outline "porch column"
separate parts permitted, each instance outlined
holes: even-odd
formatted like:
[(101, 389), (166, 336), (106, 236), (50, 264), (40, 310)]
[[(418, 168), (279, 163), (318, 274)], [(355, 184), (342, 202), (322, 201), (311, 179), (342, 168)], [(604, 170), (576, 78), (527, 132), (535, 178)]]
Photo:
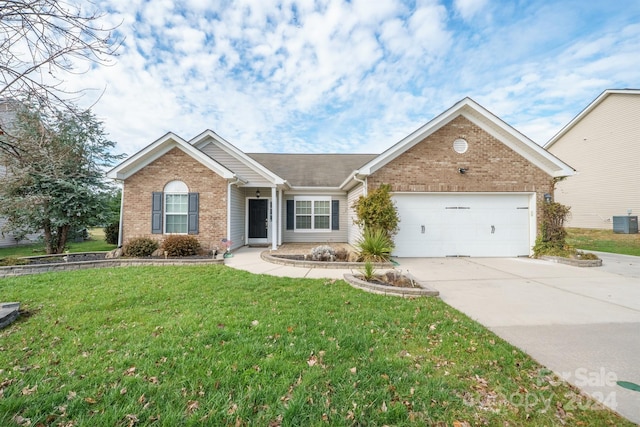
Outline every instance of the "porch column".
[[(278, 212), (281, 213), (283, 212), (283, 191), (281, 188), (278, 193)], [(277, 230), (278, 228), (278, 245), (282, 245), (282, 221), (278, 221)]]
[(277, 198), (277, 189), (273, 186), (271, 189), (271, 197), (272, 201), (271, 212), (272, 241), (272, 249), (277, 251), (278, 243), (278, 204), (279, 198)]

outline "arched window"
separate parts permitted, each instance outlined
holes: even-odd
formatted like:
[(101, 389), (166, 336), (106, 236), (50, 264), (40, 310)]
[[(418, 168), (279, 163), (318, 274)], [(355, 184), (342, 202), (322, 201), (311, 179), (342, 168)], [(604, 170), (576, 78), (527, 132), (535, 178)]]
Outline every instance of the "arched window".
[(152, 195), (152, 233), (157, 234), (198, 234), (199, 200), (199, 194), (190, 192), (187, 186), (183, 181), (175, 180), (166, 184), (162, 192), (154, 192)]
[(171, 181), (164, 186), (164, 193), (165, 233), (170, 234), (174, 233), (179, 234), (187, 234), (188, 228), (188, 187), (181, 181)]

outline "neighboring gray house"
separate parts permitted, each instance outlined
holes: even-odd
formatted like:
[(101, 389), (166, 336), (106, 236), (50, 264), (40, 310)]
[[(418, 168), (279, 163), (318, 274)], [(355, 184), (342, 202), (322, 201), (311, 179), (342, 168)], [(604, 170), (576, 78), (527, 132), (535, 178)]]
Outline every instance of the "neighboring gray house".
[(576, 170), (576, 174), (557, 184), (555, 193), (556, 201), (571, 207), (571, 214), (567, 226), (574, 227), (600, 229), (612, 229), (612, 216), (640, 215), (640, 89), (623, 89), (621, 90), (606, 90), (601, 94), (551, 139), (545, 146), (548, 151), (564, 160)]

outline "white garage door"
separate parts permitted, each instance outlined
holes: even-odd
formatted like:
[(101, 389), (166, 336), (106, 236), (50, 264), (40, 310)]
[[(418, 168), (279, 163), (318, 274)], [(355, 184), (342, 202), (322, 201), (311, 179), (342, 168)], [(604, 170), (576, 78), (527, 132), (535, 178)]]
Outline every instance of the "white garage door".
[(530, 214), (530, 194), (470, 194), (466, 193), (450, 194), (400, 194), (393, 195), (400, 218), (399, 231), (395, 238), (395, 247), (394, 255), (400, 257), (432, 257), (455, 256), (492, 257), (528, 256), (533, 242), (530, 242), (532, 218)]

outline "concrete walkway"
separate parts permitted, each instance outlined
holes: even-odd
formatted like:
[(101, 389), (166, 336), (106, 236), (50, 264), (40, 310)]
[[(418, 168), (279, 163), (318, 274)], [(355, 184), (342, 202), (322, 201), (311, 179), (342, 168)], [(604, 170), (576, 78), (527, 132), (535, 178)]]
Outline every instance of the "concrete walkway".
[[(599, 401), (640, 425), (640, 393), (616, 385), (618, 380), (640, 384), (640, 257), (606, 254), (598, 254), (603, 260), (603, 267), (582, 268), (525, 258), (400, 258), (398, 268), (409, 272), (438, 290), (444, 301), (490, 329), (504, 339), (528, 353), (536, 360)], [(267, 263), (261, 260), (259, 254), (264, 249), (242, 248), (226, 261), (227, 265), (252, 272), (279, 276), (340, 279), (347, 270), (297, 268)], [(531, 395), (530, 401), (546, 397)]]

